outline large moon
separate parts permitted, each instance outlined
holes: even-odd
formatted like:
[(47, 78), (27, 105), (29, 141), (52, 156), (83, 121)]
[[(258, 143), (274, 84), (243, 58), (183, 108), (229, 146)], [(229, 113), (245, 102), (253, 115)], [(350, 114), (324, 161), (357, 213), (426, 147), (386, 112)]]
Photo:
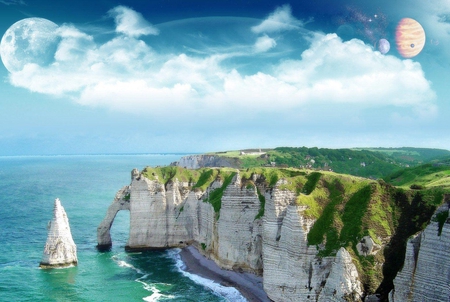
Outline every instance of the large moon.
[(0, 49), (1, 58), (3, 63), (9, 72), (13, 73), (22, 70), (25, 65), (31, 63), (37, 64), (41, 66), (47, 66), (53, 62), (58, 43), (59, 38), (56, 32), (58, 26), (54, 23), (46, 19), (40, 18), (26, 18), (15, 23), (6, 31), (1, 40)]
[(411, 58), (419, 54), (422, 50), (425, 44), (425, 32), (423, 28), (420, 23), (413, 19), (409, 18), (403, 18), (398, 24), (396, 30), (396, 42), (397, 48), (400, 54), (405, 58)]

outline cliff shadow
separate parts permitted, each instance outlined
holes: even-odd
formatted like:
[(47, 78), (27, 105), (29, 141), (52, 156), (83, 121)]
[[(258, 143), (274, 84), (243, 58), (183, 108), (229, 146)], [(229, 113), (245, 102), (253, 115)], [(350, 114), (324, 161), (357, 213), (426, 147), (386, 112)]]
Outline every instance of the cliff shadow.
[[(399, 271), (403, 268), (407, 244), (408, 239), (413, 235), (424, 229), (429, 222), (438, 205), (442, 203), (444, 197), (442, 192), (424, 191), (417, 191), (411, 196), (398, 188), (394, 195), (395, 204), (400, 213), (396, 230), (390, 241), (384, 250), (385, 262), (383, 265), (383, 280), (378, 288), (376, 292), (380, 297), (380, 301), (388, 301), (388, 294), (394, 287), (393, 281)], [(449, 200), (447, 195), (445, 199)]]

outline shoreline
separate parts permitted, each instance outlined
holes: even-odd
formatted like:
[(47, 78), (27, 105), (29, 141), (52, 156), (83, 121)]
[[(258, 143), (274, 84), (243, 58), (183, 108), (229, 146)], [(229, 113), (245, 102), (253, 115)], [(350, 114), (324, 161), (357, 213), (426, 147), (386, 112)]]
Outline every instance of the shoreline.
[(270, 302), (270, 300), (263, 289), (262, 277), (260, 277), (250, 273), (243, 273), (222, 269), (212, 260), (205, 258), (194, 246), (189, 246), (182, 249), (179, 255), (185, 266), (185, 271), (211, 280), (224, 286), (236, 288), (249, 302)]

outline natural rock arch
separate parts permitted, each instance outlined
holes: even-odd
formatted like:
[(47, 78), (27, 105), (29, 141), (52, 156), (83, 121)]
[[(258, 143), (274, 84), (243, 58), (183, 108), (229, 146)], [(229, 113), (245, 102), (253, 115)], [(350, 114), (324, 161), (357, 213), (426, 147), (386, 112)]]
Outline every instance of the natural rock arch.
[(98, 227), (97, 230), (97, 241), (98, 243), (97, 248), (100, 250), (108, 250), (112, 246), (112, 242), (110, 232), (111, 227), (117, 213), (122, 210), (130, 210), (130, 186), (126, 186), (117, 192), (114, 200), (110, 206), (109, 206), (105, 217)]

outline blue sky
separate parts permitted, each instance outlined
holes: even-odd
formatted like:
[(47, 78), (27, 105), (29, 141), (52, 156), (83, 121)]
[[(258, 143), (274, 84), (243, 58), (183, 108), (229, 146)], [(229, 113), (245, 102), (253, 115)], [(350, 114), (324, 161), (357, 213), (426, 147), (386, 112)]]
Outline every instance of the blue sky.
[[(0, 30), (3, 34), (0, 72), (0, 155), (105, 153), (202, 152), (249, 148), (285, 146), (352, 147), (389, 147), (412, 146), (450, 149), (449, 117), (450, 113), (450, 1), (436, 0), (430, 5), (420, 0), (344, 1), (200, 1), (163, 0), (141, 1), (50, 1), (0, 0)], [(401, 18), (413, 18), (420, 23), (426, 33), (425, 46), (416, 57), (404, 59), (396, 49), (395, 30)], [(18, 21), (32, 25), (30, 32), (14, 31), (16, 41), (22, 36), (24, 41), (11, 46), (7, 30)], [(382, 38), (390, 42), (390, 51), (381, 55), (377, 45)], [(25, 18), (44, 18), (34, 23)]]

